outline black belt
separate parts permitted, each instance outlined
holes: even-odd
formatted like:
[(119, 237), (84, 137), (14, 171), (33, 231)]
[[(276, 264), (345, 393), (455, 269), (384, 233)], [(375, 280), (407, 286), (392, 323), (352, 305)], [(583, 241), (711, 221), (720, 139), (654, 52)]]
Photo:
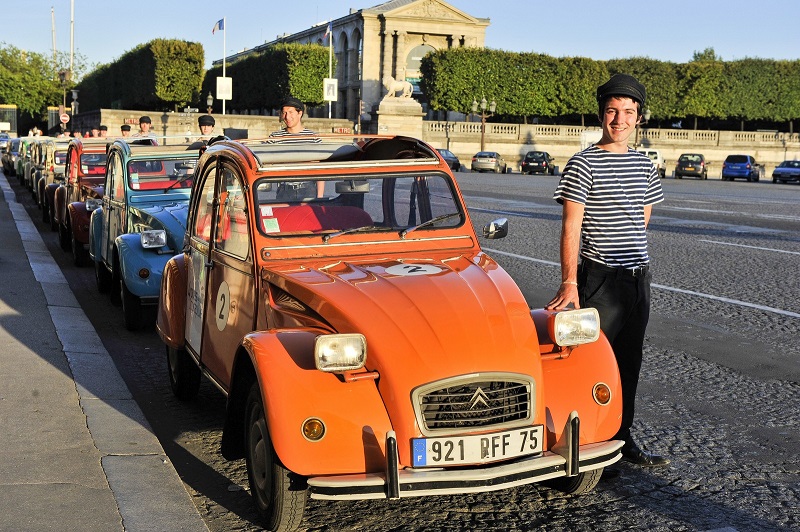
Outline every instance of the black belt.
[(584, 259), (580, 265), (582, 268), (623, 276), (637, 278), (645, 276), (649, 270), (649, 265), (643, 265), (635, 267), (613, 267), (601, 264), (592, 260)]

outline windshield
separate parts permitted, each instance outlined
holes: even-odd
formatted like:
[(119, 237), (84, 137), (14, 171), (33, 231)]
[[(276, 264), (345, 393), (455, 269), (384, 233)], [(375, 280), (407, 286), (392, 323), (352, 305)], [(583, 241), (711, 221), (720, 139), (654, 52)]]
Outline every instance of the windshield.
[(748, 162), (748, 157), (744, 155), (731, 155), (726, 158), (725, 162), (730, 163), (737, 163), (739, 164)]
[(174, 189), (191, 188), (194, 171), (197, 162), (195, 158), (160, 158), (162, 159), (131, 160), (127, 164), (127, 171), (130, 189), (135, 190)]
[(700, 163), (702, 160), (702, 156), (698, 155), (682, 155), (679, 160), (680, 162), (685, 163)]
[(263, 179), (256, 182), (254, 197), (260, 232), (273, 237), (302, 234), (318, 234), (346, 232), (363, 232), (400, 231), (442, 218), (419, 229), (420, 233), (446, 227), (457, 227), (465, 221), (449, 177), (441, 174), (421, 175), (359, 176), (355, 180), (348, 177), (327, 177), (323, 180), (289, 180), (279, 181)]
[(80, 158), (81, 170), (86, 176), (100, 175), (104, 175), (106, 162), (107, 157), (105, 153), (83, 153)]

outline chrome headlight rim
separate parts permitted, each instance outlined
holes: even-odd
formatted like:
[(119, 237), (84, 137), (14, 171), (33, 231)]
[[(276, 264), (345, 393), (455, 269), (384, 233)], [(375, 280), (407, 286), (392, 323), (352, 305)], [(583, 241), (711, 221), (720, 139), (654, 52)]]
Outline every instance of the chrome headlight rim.
[(600, 334), (600, 321), (598, 311), (594, 308), (589, 307), (575, 310), (566, 310), (552, 314), (548, 321), (548, 326), (550, 337), (555, 344), (561, 347), (572, 347), (597, 341)]
[(315, 340), (314, 351), (315, 366), (318, 370), (331, 373), (338, 373), (357, 370), (364, 367), (367, 359), (367, 345), (365, 336), (358, 333), (344, 333), (338, 334), (318, 335)]
[(155, 249), (163, 247), (167, 245), (166, 231), (162, 229), (163, 230), (145, 230), (140, 233), (141, 244), (144, 249)]

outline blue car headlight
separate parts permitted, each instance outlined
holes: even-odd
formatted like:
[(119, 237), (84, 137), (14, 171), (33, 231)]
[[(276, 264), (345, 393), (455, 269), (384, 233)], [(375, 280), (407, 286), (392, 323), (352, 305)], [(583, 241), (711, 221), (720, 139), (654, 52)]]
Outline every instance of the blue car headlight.
[(167, 243), (166, 230), (147, 230), (140, 233), (142, 247), (146, 249), (159, 248), (166, 246)]

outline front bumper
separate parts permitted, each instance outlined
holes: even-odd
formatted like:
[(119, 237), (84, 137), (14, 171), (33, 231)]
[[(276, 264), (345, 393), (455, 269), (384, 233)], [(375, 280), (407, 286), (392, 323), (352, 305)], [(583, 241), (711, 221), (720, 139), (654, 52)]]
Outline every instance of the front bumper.
[(385, 473), (366, 473), (308, 478), (309, 493), (312, 499), (340, 500), (393, 499), (408, 497), (486, 492), (499, 490), (561, 477), (574, 476), (580, 473), (606, 467), (620, 460), (623, 443), (619, 439), (579, 446), (579, 424), (577, 413), (573, 412), (565, 427), (564, 435), (552, 451), (546, 451), (540, 455), (518, 459), (510, 462), (452, 469), (397, 469), (397, 445), (393, 431), (386, 435), (387, 462)]

